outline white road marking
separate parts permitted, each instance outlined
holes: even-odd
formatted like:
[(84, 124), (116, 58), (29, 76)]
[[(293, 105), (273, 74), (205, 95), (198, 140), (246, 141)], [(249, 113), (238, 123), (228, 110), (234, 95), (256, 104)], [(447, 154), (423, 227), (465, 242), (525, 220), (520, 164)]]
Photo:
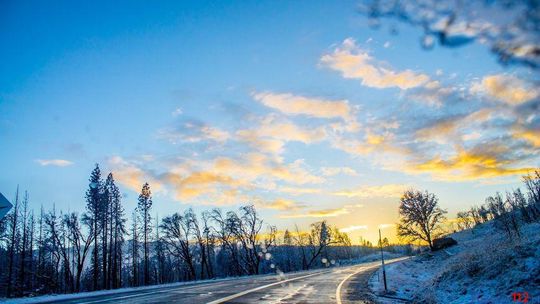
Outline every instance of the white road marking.
[(336, 290), (336, 300), (337, 304), (342, 304), (341, 297), (341, 289), (343, 285), (348, 279), (357, 274), (370, 268), (377, 267), (380, 265), (374, 265), (376, 266), (372, 266), (366, 267), (367, 266), (360, 267), (360, 269), (350, 274), (341, 281)]
[[(355, 275), (362, 271), (377, 267), (377, 268), (381, 266), (381, 264), (375, 264), (377, 265), (369, 266), (363, 266), (357, 271), (347, 276), (345, 279), (341, 281), (336, 290), (336, 300), (337, 304), (342, 304), (341, 297), (341, 290), (342, 286), (348, 279), (354, 275)], [(400, 261), (410, 258), (408, 257), (400, 257), (402, 258), (398, 258), (387, 261), (386, 265)]]
[(217, 304), (232, 300), (250, 293), (261, 290), (266, 288), (285, 283), (297, 280), (326, 273), (330, 272), (332, 271), (322, 271), (315, 273), (311, 274), (280, 281), (266, 285), (261, 286), (235, 294), (219, 299), (206, 303), (209, 304)]

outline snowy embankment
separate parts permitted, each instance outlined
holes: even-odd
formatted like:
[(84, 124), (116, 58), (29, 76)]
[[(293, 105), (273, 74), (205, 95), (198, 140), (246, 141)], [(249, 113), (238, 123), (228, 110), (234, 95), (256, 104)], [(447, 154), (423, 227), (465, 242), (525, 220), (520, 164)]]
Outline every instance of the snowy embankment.
[[(540, 224), (536, 223), (521, 227), (522, 239), (509, 240), (507, 236), (493, 227), (493, 223), (486, 223), (475, 228), (449, 235), (457, 240), (458, 244), (445, 250), (432, 253), (425, 253), (404, 262), (390, 265), (386, 268), (388, 288), (388, 295), (411, 300), (416, 303), (512, 303), (512, 293), (517, 292), (527, 292), (529, 296), (529, 303), (540, 303)], [(378, 295), (384, 294), (384, 289), (381, 270), (370, 279), (370, 288)]]

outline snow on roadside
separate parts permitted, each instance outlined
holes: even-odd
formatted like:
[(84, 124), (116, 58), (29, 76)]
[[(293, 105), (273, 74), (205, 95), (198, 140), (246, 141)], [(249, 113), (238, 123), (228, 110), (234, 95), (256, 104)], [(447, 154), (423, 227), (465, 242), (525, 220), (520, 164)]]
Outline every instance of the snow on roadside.
[[(419, 303), (512, 303), (512, 292), (528, 292), (530, 298), (529, 303), (540, 303), (540, 232), (540, 224), (531, 224), (522, 227), (522, 239), (509, 241), (504, 234), (494, 229), (492, 223), (487, 223), (471, 230), (463, 231), (450, 236), (458, 241), (458, 245), (448, 248), (448, 252), (442, 251), (431, 253), (425, 253), (409, 260), (386, 266), (388, 289), (388, 295), (412, 300)], [(377, 294), (384, 294), (384, 287), (382, 281), (382, 270), (380, 270), (370, 279), (370, 288)]]

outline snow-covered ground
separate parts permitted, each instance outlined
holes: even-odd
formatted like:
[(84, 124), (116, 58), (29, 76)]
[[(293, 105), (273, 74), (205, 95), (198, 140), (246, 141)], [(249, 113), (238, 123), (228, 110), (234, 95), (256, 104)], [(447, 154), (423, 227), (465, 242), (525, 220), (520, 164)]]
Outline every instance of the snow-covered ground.
[[(512, 303), (512, 292), (526, 292), (530, 295), (528, 303), (540, 303), (540, 224), (536, 223), (522, 226), (522, 239), (509, 240), (505, 234), (494, 229), (492, 223), (487, 223), (473, 229), (460, 232), (451, 235), (459, 244), (444, 251), (423, 254), (403, 262), (386, 266), (388, 288), (390, 296), (412, 300), (416, 303)], [(382, 271), (380, 270), (370, 279), (370, 288), (377, 294), (384, 294), (384, 287), (382, 283)]]

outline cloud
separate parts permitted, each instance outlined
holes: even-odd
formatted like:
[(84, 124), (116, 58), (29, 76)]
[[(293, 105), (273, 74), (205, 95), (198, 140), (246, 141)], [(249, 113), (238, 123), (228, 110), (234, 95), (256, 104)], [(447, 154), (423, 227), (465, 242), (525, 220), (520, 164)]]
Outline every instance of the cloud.
[(353, 176), (358, 176), (358, 173), (353, 169), (349, 167), (321, 167), (321, 170), (324, 176), (334, 176), (339, 174), (343, 174)]
[(64, 167), (69, 166), (73, 164), (73, 162), (71, 161), (60, 159), (36, 159), (38, 160), (34, 160), (42, 166), (53, 166)]
[(334, 70), (341, 72), (342, 76), (349, 79), (360, 79), (364, 86), (379, 88), (386, 88), (397, 87), (403, 90), (409, 89), (423, 85), (431, 79), (426, 74), (418, 73), (411, 70), (396, 71), (382, 63), (377, 61), (366, 51), (357, 46), (356, 41), (351, 38), (346, 38), (340, 46), (336, 47), (332, 53), (323, 55), (320, 61), (322, 65)]
[(453, 86), (443, 85), (438, 81), (434, 80), (435, 81), (430, 81), (423, 85), (407, 91), (406, 97), (412, 100), (417, 101), (430, 106), (441, 107), (444, 103), (454, 102), (457, 100), (464, 100), (465, 98), (464, 93), (457, 88)]
[(297, 160), (291, 163), (282, 163), (281, 161), (260, 153), (250, 153), (243, 156), (241, 161), (230, 158), (220, 157), (215, 160), (212, 168), (212, 172), (221, 172), (235, 176), (248, 181), (254, 182), (261, 178), (265, 180), (282, 181), (296, 185), (313, 184), (318, 184), (323, 183), (325, 179), (315, 175), (305, 168), (303, 160)]
[(250, 128), (236, 131), (235, 135), (235, 139), (241, 142), (247, 143), (252, 148), (260, 152), (278, 156), (284, 152), (286, 143), (291, 142), (301, 142), (305, 144), (310, 144), (322, 141), (328, 138), (328, 133), (325, 126), (314, 126), (310, 128), (301, 126), (284, 117), (274, 113), (261, 117), (252, 118), (252, 123)]
[(247, 143), (253, 148), (261, 152), (278, 155), (284, 151), (284, 147), (287, 142), (301, 142), (307, 144), (322, 141), (327, 135), (323, 127), (307, 128), (301, 127), (290, 121), (271, 114), (257, 120), (258, 124), (250, 129), (237, 130), (236, 135), (236, 139)]
[(343, 196), (351, 198), (355, 197), (366, 198), (380, 197), (391, 198), (400, 197), (403, 193), (409, 186), (405, 185), (397, 184), (386, 184), (388, 185), (374, 186), (362, 186), (357, 189), (351, 190), (343, 190), (333, 193), (334, 195), (339, 196)]
[(108, 164), (116, 180), (120, 183), (126, 186), (136, 192), (140, 191), (144, 183), (148, 182), (151, 186), (153, 192), (163, 191), (163, 184), (156, 178), (152, 172), (143, 170), (136, 162), (132, 162), (125, 160), (119, 156), (114, 156), (108, 159)]
[(237, 194), (233, 191), (243, 183), (229, 176), (218, 173), (205, 171), (199, 171), (197, 172), (193, 172), (185, 176), (178, 175), (171, 173), (167, 174), (167, 180), (169, 184), (175, 191), (175, 198), (181, 201), (189, 200), (204, 195), (214, 193), (218, 190), (222, 190), (222, 192), (231, 191), (227, 194)]
[(158, 137), (164, 139), (165, 139), (174, 144), (186, 142), (191, 143), (211, 140), (215, 142), (224, 143), (230, 138), (230, 134), (226, 131), (213, 127), (207, 125), (201, 122), (195, 121), (187, 121), (177, 127), (171, 127), (162, 129), (158, 131)]
[(382, 224), (378, 225), (378, 228), (382, 230), (383, 229), (391, 228), (397, 226), (394, 224)]
[(367, 230), (368, 228), (368, 226), (366, 225), (354, 225), (344, 228), (340, 228), (339, 231), (342, 232), (346, 233), (359, 230)]
[(307, 207), (302, 203), (300, 203), (293, 201), (285, 199), (276, 199), (276, 200), (265, 203), (262, 206), (266, 208), (280, 210), (289, 210), (291, 211), (301, 209)]
[(350, 213), (348, 212), (350, 211), (346, 208), (335, 208), (333, 209), (324, 209), (320, 210), (308, 211), (307, 213), (291, 214), (287, 214), (281, 215), (278, 217), (283, 218), (319, 218), (334, 217), (346, 214)]
[[(263, 190), (280, 192), (281, 187), (286, 191), (294, 191), (295, 186), (317, 184), (323, 183), (325, 178), (312, 174), (301, 159), (288, 163), (283, 162), (283, 160), (259, 153), (246, 153), (239, 159), (228, 157), (217, 157), (209, 160), (193, 159), (163, 159), (155, 158), (150, 161), (145, 161), (143, 157), (138, 160), (125, 160), (118, 156), (110, 157), (109, 165), (120, 183), (135, 191), (139, 191), (141, 186), (145, 182), (149, 182), (156, 191), (162, 190), (166, 193), (170, 193), (174, 199), (183, 202), (218, 205), (244, 202), (256, 199), (250, 192)], [(149, 164), (153, 166), (154, 170), (145, 169)], [(261, 205), (265, 207), (273, 205)]]
[(379, 153), (402, 153), (402, 149), (393, 144), (394, 138), (394, 133), (387, 131), (383, 132), (383, 134), (376, 134), (368, 130), (367, 130), (362, 141), (355, 138), (357, 137), (338, 136), (334, 136), (331, 140), (332, 147), (338, 149), (355, 156), (367, 156), (376, 151)]
[(457, 152), (447, 157), (438, 156), (421, 161), (417, 163), (412, 162), (408, 164), (402, 169), (411, 173), (430, 173), (436, 180), (457, 181), (475, 180), (481, 178), (490, 178), (513, 175), (521, 175), (526, 174), (535, 168), (527, 166), (519, 166), (524, 156), (513, 156), (511, 151), (512, 147), (507, 146), (496, 143), (491, 143), (473, 147), (472, 149), (467, 150), (461, 147), (457, 147)]
[(318, 98), (313, 98), (295, 95), (288, 93), (259, 92), (252, 94), (253, 98), (266, 106), (277, 110), (288, 115), (302, 115), (319, 118), (341, 118), (346, 121), (350, 121), (352, 114), (352, 110), (347, 100), (330, 100)]
[(286, 187), (280, 187), (276, 188), (276, 190), (283, 193), (287, 193), (293, 195), (313, 194), (322, 192), (322, 189), (318, 188), (295, 187), (284, 186)]
[(529, 127), (520, 125), (516, 125), (512, 127), (512, 135), (513, 137), (518, 139), (522, 139), (526, 141), (534, 147), (539, 148), (540, 148), (540, 126), (536, 127)]
[(334, 217), (351, 213), (352, 209), (362, 208), (365, 206), (361, 204), (349, 204), (339, 208), (334, 208), (318, 210), (312, 210), (304, 213), (294, 214), (285, 214), (280, 216), (280, 218), (319, 218)]
[(180, 108), (176, 108), (175, 110), (171, 112), (171, 115), (174, 117), (176, 117), (182, 114), (183, 114), (183, 110)]
[(285, 141), (271, 138), (263, 138), (258, 135), (256, 131), (250, 130), (240, 130), (236, 132), (237, 139), (246, 143), (258, 151), (265, 153), (273, 154), (278, 155), (284, 152)]
[[(495, 115), (494, 110), (490, 108), (485, 108), (466, 114), (452, 115), (436, 120), (421, 128), (415, 131), (415, 139), (421, 141), (432, 141), (445, 144), (450, 142), (461, 137), (457, 135), (464, 129), (473, 127), (474, 125), (478, 125), (488, 121)], [(476, 135), (467, 139), (472, 139), (480, 137)]]
[(540, 94), (540, 90), (536, 88), (524, 81), (514, 76), (506, 74), (498, 74), (494, 75), (484, 76), (481, 82), (472, 83), (471, 90), (474, 93), (479, 93), (503, 102), (510, 105), (518, 105), (538, 97)]

